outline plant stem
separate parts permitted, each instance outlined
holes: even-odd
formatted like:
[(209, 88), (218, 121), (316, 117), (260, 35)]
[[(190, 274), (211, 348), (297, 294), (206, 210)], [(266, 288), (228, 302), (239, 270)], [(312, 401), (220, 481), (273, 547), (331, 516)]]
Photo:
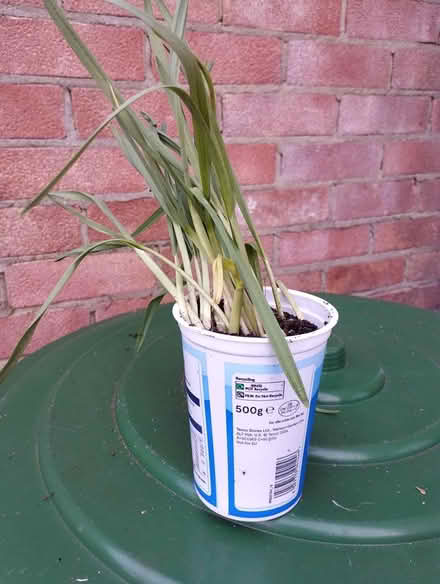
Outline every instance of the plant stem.
[(304, 316), (301, 310), (293, 297), (289, 292), (287, 288), (281, 280), (277, 280), (277, 284), (283, 295), (286, 298), (290, 305), (294, 313), (297, 317), (298, 319), (303, 320)]
[[(191, 261), (190, 260), (187, 248), (180, 225), (174, 223), (173, 225), (176, 236), (177, 243), (182, 259), (185, 273), (189, 274), (192, 277)], [(193, 311), (197, 313), (197, 301), (195, 292), (193, 287), (189, 286), (189, 300)]]
[[(203, 325), (205, 329), (210, 330), (211, 326), (211, 308), (209, 302), (208, 304), (204, 298), (200, 298), (200, 315)], [(202, 277), (203, 287), (207, 295), (211, 297), (210, 283), (209, 270), (209, 263), (206, 257), (202, 257), (201, 259)]]
[(240, 329), (241, 310), (243, 303), (243, 283), (236, 283), (236, 286), (232, 303), (231, 315), (228, 330), (229, 334), (238, 334)]

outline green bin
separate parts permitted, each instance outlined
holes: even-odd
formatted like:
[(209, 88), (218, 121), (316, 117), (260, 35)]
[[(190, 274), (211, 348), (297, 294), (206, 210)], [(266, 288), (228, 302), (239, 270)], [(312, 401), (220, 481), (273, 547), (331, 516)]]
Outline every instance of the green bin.
[(437, 584), (440, 580), (440, 314), (409, 307), (361, 298), (324, 295), (340, 311), (340, 320), (328, 349), (320, 393), (320, 406), (334, 413), (316, 415), (303, 498), (290, 514), (265, 523), (240, 525), (214, 516), (199, 501), (192, 487), (192, 469), (179, 334), (168, 305), (159, 311), (141, 353), (136, 354), (134, 337), (143, 315), (124, 315), (70, 335), (25, 359), (0, 388), (0, 584), (58, 584), (75, 582), (153, 584), (320, 584), (324, 582), (363, 584)]

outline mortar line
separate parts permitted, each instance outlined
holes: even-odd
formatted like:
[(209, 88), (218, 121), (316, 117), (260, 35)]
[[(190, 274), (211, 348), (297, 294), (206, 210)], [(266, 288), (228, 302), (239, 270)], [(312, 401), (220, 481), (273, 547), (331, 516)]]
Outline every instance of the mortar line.
[[(440, 90), (428, 89), (383, 88), (385, 87), (367, 88), (348, 86), (290, 85), (286, 84), (282, 90), (294, 94), (329, 94), (341, 97), (348, 93), (358, 95), (376, 95), (411, 96), (440, 97)], [(2, 73), (0, 77), (0, 84), (25, 84), (54, 85), (65, 87), (97, 90), (95, 81), (87, 77), (69, 77), (27, 74), (16, 74)], [(216, 90), (225, 93), (263, 93), (278, 92), (281, 84), (221, 84), (215, 83)], [(142, 89), (150, 84), (151, 79), (141, 80), (115, 80), (115, 85), (121, 89), (132, 90)]]
[(394, 83), (395, 65), (395, 53), (393, 50), (391, 53), (391, 64), (389, 80), (389, 93), (393, 88)]
[(280, 81), (280, 87), (282, 88), (287, 87), (288, 79), (288, 71), (289, 49), (289, 45), (288, 41), (284, 40), (283, 39), (281, 47), (281, 58)]
[(348, 17), (347, 12), (347, 4), (348, 0), (341, 0), (340, 26), (340, 38), (342, 39), (347, 38), (347, 21)]
[[(199, 23), (189, 21), (187, 27), (188, 31), (222, 33), (233, 33), (245, 36), (258, 36), (275, 37), (288, 40), (313, 40), (319, 42), (328, 42), (338, 44), (355, 44), (375, 47), (390, 48), (423, 48), (428, 51), (440, 51), (440, 46), (433, 42), (392, 39), (369, 39), (332, 35), (328, 35), (295, 31), (285, 31), (274, 29), (262, 29), (243, 26), (229, 25), (221, 25), (220, 21), (213, 23)], [(145, 28), (142, 22), (134, 16), (117, 15), (68, 11), (67, 14), (70, 21), (87, 24), (100, 24), (106, 26)], [(21, 7), (2, 5), (0, 9), (0, 15), (15, 17), (50, 20), (49, 16), (45, 10), (37, 7)]]
[(431, 94), (430, 99), (428, 105), (427, 118), (426, 127), (426, 131), (427, 137), (431, 137), (433, 134), (432, 127), (433, 123), (434, 101), (435, 97)]
[(65, 134), (66, 141), (70, 142), (74, 142), (77, 138), (77, 137), (74, 125), (73, 112), (72, 96), (71, 89), (66, 87), (64, 90), (64, 124), (66, 135)]

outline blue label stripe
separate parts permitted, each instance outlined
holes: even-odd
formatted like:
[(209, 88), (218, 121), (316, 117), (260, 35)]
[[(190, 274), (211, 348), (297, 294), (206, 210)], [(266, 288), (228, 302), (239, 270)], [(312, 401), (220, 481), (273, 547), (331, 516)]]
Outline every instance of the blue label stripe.
[(200, 401), (189, 389), (185, 384), (186, 391), (189, 398), (190, 398), (192, 402), (198, 406), (200, 406)]
[[(205, 401), (205, 413), (207, 434), (208, 442), (209, 464), (211, 488), (211, 496), (205, 496), (206, 500), (215, 506), (217, 505), (216, 488), (216, 479), (214, 455), (214, 449), (212, 431), (212, 424), (210, 403), (209, 399)], [(205, 394), (208, 395), (209, 389), (208, 379), (207, 375), (203, 375), (203, 383)]]
[(321, 375), (322, 374), (324, 358), (324, 353), (323, 353), (320, 365), (316, 368), (313, 379), (312, 398), (309, 406), (310, 410), (307, 425), (302, 466), (300, 476), (298, 494), (301, 495), (305, 478), (306, 465), (310, 441), (311, 438), (316, 409), (316, 405), (318, 398), (318, 393)]
[(193, 419), (191, 415), (189, 415), (189, 418), (190, 422), (195, 429), (201, 434), (203, 434), (202, 429), (202, 427)]
[[(198, 484), (194, 481), (195, 486), (201, 497), (214, 506), (217, 506), (216, 482), (216, 478), (214, 456), (214, 449), (212, 431), (212, 422), (209, 392), (209, 385), (207, 373), (206, 354), (194, 347), (182, 338), (183, 348), (200, 362), (202, 373), (202, 383), (204, 407), (205, 419), (205, 427), (207, 436), (208, 448), (208, 462), (210, 478), (211, 495), (202, 490)], [(197, 424), (200, 432), (203, 430), (190, 416), (190, 422)], [(193, 393), (192, 395), (196, 400), (200, 402)]]
[(282, 369), (278, 364), (268, 365), (242, 365), (235, 363), (225, 363), (226, 421), (227, 440), (228, 470), (229, 514), (238, 518), (259, 518), (270, 517), (279, 514), (291, 507), (300, 499), (305, 475), (306, 459), (313, 423), (314, 413), (318, 395), (318, 391), (324, 356), (324, 351), (313, 357), (295, 362), (300, 369), (313, 364), (317, 367), (314, 374), (309, 416), (308, 416), (304, 450), (304, 454), (301, 465), (299, 486), (297, 494), (293, 499), (278, 507), (266, 510), (250, 511), (244, 511), (236, 508), (235, 499), (234, 447), (232, 395), (232, 381), (234, 373), (251, 374), (277, 374), (282, 373)]

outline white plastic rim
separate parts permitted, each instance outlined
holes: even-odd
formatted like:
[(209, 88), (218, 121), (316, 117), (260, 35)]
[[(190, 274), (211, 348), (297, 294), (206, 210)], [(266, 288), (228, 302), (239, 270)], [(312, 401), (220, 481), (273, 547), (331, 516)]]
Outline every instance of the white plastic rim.
[[(304, 479), (307, 454), (327, 341), (338, 320), (338, 311), (325, 300), (306, 293), (290, 290), (306, 319), (317, 325), (318, 331), (286, 338), (304, 384), (310, 403), (309, 408), (305, 408), (288, 382), (268, 338), (248, 338), (211, 332), (188, 324), (182, 319), (177, 303), (173, 308), (173, 315), (179, 326), (182, 336), (185, 375), (193, 464), (194, 483), (197, 494), (208, 507), (223, 517), (241, 521), (263, 521), (281, 516), (291, 510), (300, 500)], [(272, 290), (265, 289), (266, 298), (273, 304)], [(289, 303), (282, 303), (283, 309), (291, 313)]]

